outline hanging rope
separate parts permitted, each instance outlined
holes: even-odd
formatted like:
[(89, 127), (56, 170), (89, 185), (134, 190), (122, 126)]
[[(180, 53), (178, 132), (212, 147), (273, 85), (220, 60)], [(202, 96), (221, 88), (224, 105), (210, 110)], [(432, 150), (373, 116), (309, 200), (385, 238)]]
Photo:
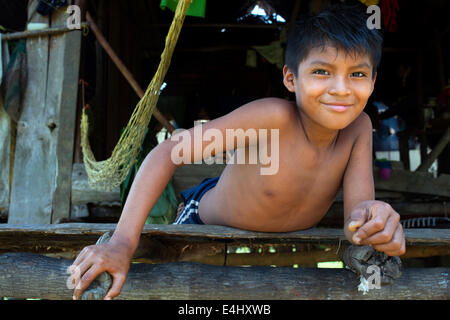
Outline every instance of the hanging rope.
[(97, 162), (91, 149), (88, 137), (88, 119), (84, 109), (83, 110), (81, 121), (81, 145), (83, 152), (83, 159), (88, 178), (89, 185), (92, 189), (110, 191), (114, 188), (118, 187), (128, 174), (131, 167), (134, 163), (152, 115), (159, 97), (160, 89), (169, 67), (172, 55), (182, 27), (187, 10), (192, 0), (180, 0), (177, 6), (174, 17), (165, 42), (165, 47), (161, 57), (161, 61), (155, 74), (144, 95), (135, 108), (131, 117), (109, 159)]

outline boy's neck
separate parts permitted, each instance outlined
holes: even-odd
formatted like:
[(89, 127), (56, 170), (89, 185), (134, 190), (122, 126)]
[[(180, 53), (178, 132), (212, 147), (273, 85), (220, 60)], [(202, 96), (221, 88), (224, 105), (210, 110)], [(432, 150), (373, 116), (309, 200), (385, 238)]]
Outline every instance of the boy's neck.
[(325, 128), (321, 126), (313, 121), (304, 113), (300, 109), (299, 116), (299, 120), (305, 134), (307, 140), (311, 147), (315, 148), (318, 151), (327, 151), (334, 146), (340, 131), (341, 130), (335, 129), (331, 129)]

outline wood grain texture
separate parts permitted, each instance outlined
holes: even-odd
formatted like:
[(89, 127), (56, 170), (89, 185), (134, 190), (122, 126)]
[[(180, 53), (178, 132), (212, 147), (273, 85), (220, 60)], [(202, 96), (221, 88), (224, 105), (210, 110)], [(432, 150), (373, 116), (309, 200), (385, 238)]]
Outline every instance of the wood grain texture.
[[(220, 299), (300, 299), (337, 299), (341, 300), (356, 299), (450, 299), (449, 280), (450, 268), (435, 268), (405, 269), (402, 276), (391, 285), (371, 290), (365, 295), (357, 290), (359, 279), (353, 272), (343, 269), (321, 269), (277, 267), (231, 267), (213, 266), (195, 263), (182, 262), (166, 264), (132, 264), (126, 282), (118, 299), (146, 300), (151, 299), (197, 299), (201, 300)], [(0, 255), (0, 296), (20, 298), (62, 299), (71, 299), (73, 291), (67, 287), (68, 275), (66, 271), (72, 261), (51, 258), (29, 253), (10, 253)]]
[[(9, 187), (10, 167), (10, 154), (11, 132), (11, 120), (9, 116), (6, 112), (3, 105), (3, 100), (0, 96), (0, 169), (0, 208), (9, 208), (10, 185)], [(0, 56), (1, 54), (1, 43), (0, 45)], [(0, 71), (0, 79), (1, 77), (1, 69)], [(0, 59), (0, 65), (1, 63), (1, 57)], [(1, 78), (0, 83), (1, 85)]]
[[(8, 222), (13, 223), (28, 223), (47, 224), (51, 222), (52, 206), (52, 197), (56, 187), (55, 175), (57, 170), (56, 163), (56, 147), (54, 134), (46, 125), (48, 119), (52, 117), (53, 112), (46, 107), (46, 99), (48, 72), (49, 36), (35, 38), (27, 39), (26, 45), (27, 55), (27, 85), (24, 92), (22, 113), (17, 125), (17, 133), (14, 163), (14, 173), (12, 181), (11, 194)], [(49, 18), (35, 13), (30, 22), (49, 23)], [(30, 0), (29, 15), (34, 11), (39, 2)]]
[[(295, 265), (313, 267), (319, 262), (340, 260), (340, 253), (349, 245), (341, 229), (319, 228), (287, 233), (266, 233), (246, 231), (223, 226), (199, 225), (145, 225), (138, 247), (133, 257), (133, 261), (151, 263), (165, 263), (186, 261), (204, 263), (214, 265), (265, 265), (290, 266)], [(13, 252), (26, 252), (44, 254), (48, 256), (74, 259), (85, 246), (93, 245), (102, 234), (115, 229), (115, 224), (84, 224), (70, 223), (57, 225), (16, 225), (0, 224), (0, 253)], [(446, 229), (412, 229), (406, 231), (406, 253), (401, 259), (449, 255), (450, 251), (450, 235)], [(235, 252), (237, 247), (247, 247), (250, 252), (244, 254)], [(269, 248), (276, 248), (275, 252), (270, 252)]]
[[(70, 217), (71, 195), (70, 196), (72, 185), (71, 180), (72, 174), (76, 115), (78, 88), (78, 80), (80, 60), (81, 44), (81, 31), (76, 30), (71, 32), (55, 35), (49, 38), (50, 43), (48, 79), (46, 101), (46, 107), (54, 112), (53, 116), (48, 118), (46, 124), (50, 131), (53, 131), (56, 139), (56, 186), (54, 194), (52, 198), (52, 210), (51, 223), (57, 223), (62, 220)], [(62, 8), (52, 13), (52, 26), (57, 27), (64, 26), (68, 16), (67, 11)]]
[[(262, 242), (287, 243), (291, 241), (303, 240), (308, 241), (324, 241), (337, 242), (346, 240), (342, 229), (317, 228), (311, 228), (306, 230), (289, 232), (257, 232), (244, 230), (230, 227), (215, 225), (178, 225), (146, 224), (143, 229), (142, 236), (147, 237), (186, 239), (193, 242), (200, 240), (202, 241), (207, 240), (213, 241), (222, 240), (239, 241), (243, 240), (250, 241), (254, 243)], [(51, 225), (13, 224), (0, 224), (0, 235), (5, 236), (20, 236), (29, 235), (30, 237), (55, 236), (64, 236), (68, 238), (71, 236), (92, 236), (97, 238), (104, 233), (115, 229), (116, 224), (76, 223), (68, 223)], [(406, 239), (407, 243), (413, 244), (434, 245), (439, 244), (446, 245), (450, 244), (450, 234), (447, 229), (426, 229), (418, 228), (405, 230)]]

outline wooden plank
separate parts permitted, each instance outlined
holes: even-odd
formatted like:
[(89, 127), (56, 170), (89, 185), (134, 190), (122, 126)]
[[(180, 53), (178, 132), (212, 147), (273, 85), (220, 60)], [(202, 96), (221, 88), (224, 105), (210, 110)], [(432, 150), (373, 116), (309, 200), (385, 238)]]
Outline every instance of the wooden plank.
[(434, 146), (432, 151), (428, 154), (426, 158), (423, 159), (421, 164), (420, 165), (416, 170), (416, 171), (421, 172), (427, 172), (433, 163), (439, 156), (444, 150), (449, 142), (450, 142), (450, 126), (439, 140)]
[[(104, 85), (107, 92), (106, 101), (107, 107), (103, 115), (106, 119), (106, 153), (108, 158), (119, 140), (122, 127), (123, 119), (120, 119), (119, 115), (123, 107), (120, 100), (121, 84), (125, 85), (125, 82), (121, 76), (119, 70), (115, 67), (114, 62), (110, 59), (106, 60), (107, 70), (107, 83)], [(105, 33), (109, 34), (107, 40), (115, 52), (117, 52), (119, 56), (121, 55), (120, 46), (120, 30), (124, 27), (123, 18), (124, 18), (120, 11), (120, 1), (115, 0), (111, 1), (108, 1), (108, 5), (106, 5), (107, 13), (108, 29)]]
[[(11, 132), (11, 120), (9, 116), (6, 112), (4, 108), (2, 95), (0, 95), (0, 169), (0, 209), (9, 207), (10, 185), (9, 181), (10, 173), (10, 154)], [(2, 54), (7, 52), (3, 47), (5, 44), (7, 48), (7, 43), (2, 44), (2, 41), (0, 40), (0, 85), (2, 84), (3, 73), (6, 68), (6, 61), (3, 61), (8, 58), (6, 54)], [(0, 39), (2, 38), (2, 35), (0, 35)]]
[[(149, 263), (163, 263), (187, 261), (218, 265), (269, 265), (285, 266), (297, 264), (303, 267), (314, 267), (320, 261), (340, 261), (340, 254), (350, 244), (344, 239), (343, 232), (339, 229), (313, 229), (289, 233), (259, 233), (218, 226), (146, 225), (140, 240), (139, 246), (134, 255), (133, 261)], [(85, 246), (94, 244), (103, 233), (114, 230), (114, 224), (70, 224), (40, 226), (30, 225), (26, 226), (0, 225), (0, 252), (29, 252), (70, 259), (74, 259)], [(448, 255), (450, 254), (450, 236), (447, 230), (436, 230), (422, 229), (420, 230), (406, 230), (407, 250), (402, 259)], [(247, 247), (250, 252), (244, 254), (236, 252), (237, 247)]]
[[(64, 26), (65, 27), (54, 27), (46, 29), (40, 30), (28, 30), (21, 32), (8, 33), (3, 35), (2, 37), (2, 41), (6, 41), (15, 40), (25, 39), (35, 37), (47, 36), (52, 35), (68, 32), (74, 31), (74, 29), (70, 29)], [(66, 10), (63, 8), (58, 10), (61, 10), (56, 12), (57, 15), (62, 13), (61, 9), (62, 10)], [(87, 23), (83, 23), (81, 24), (83, 27), (87, 27), (88, 25)]]
[[(28, 84), (25, 93), (23, 112), (18, 124), (17, 145), (15, 161), (16, 172), (22, 173), (14, 175), (9, 216), (9, 223), (36, 223), (41, 224), (56, 223), (70, 216), (70, 197), (75, 119), (81, 36), (80, 30), (61, 34), (27, 39)], [(67, 19), (67, 14), (63, 8), (54, 13), (52, 19), (52, 27), (61, 27)], [(49, 22), (49, 18), (35, 13), (33, 22)], [(33, 1), (28, 11), (33, 12), (38, 1)]]
[[(317, 267), (317, 263), (331, 261), (341, 261), (341, 255), (349, 245), (348, 241), (340, 244), (297, 243), (291, 244), (250, 244), (192, 243), (177, 241), (170, 241), (158, 242), (148, 242), (140, 248), (138, 253), (133, 257), (133, 261), (148, 263), (195, 262), (223, 266), (290, 266), (297, 265), (301, 267)], [(404, 263), (407, 259), (433, 257), (450, 255), (450, 245), (432, 246), (408, 245), (405, 254), (400, 257)], [(76, 259), (77, 254), (70, 255), (65, 252), (64, 258)], [(57, 258), (58, 253), (52, 255)]]
[[(216, 242), (269, 243), (288, 243), (305, 241), (312, 242), (321, 242), (338, 243), (346, 240), (342, 229), (312, 228), (306, 230), (290, 232), (256, 232), (238, 229), (230, 227), (214, 225), (166, 225), (148, 224), (143, 227), (142, 238), (151, 238), (181, 240), (187, 240), (191, 242), (203, 242), (207, 241)], [(0, 235), (4, 241), (7, 237), (15, 238), (18, 243), (25, 237), (43, 240), (47, 237), (56, 236), (61, 240), (67, 240), (73, 236), (91, 237), (96, 239), (106, 232), (115, 230), (116, 224), (70, 223), (50, 225), (15, 225), (9, 224), (0, 224)], [(407, 244), (434, 245), (450, 245), (450, 232), (446, 229), (428, 229), (419, 228), (405, 230)]]
[(437, 178), (434, 178), (427, 173), (417, 172), (411, 172), (404, 170), (393, 170), (389, 180), (385, 180), (380, 177), (378, 168), (374, 168), (374, 180), (376, 189), (419, 194), (450, 197), (450, 175), (442, 174)]
[(89, 203), (104, 202), (115, 202), (120, 201), (120, 189), (118, 188), (113, 189), (111, 192), (101, 191), (94, 190), (90, 188), (86, 171), (83, 163), (73, 163), (72, 181), (71, 198), (72, 205), (76, 205)]
[[(56, 185), (55, 177), (56, 165), (56, 157), (55, 142), (51, 131), (46, 124), (49, 117), (46, 105), (46, 99), (48, 72), (49, 36), (27, 39), (26, 45), (27, 55), (27, 85), (24, 91), (22, 115), (17, 125), (17, 134), (14, 164), (15, 172), (13, 176), (8, 222), (13, 223), (26, 223), (47, 224), (51, 222), (52, 206), (52, 198)], [(49, 23), (49, 18), (35, 13), (30, 22)], [(29, 16), (35, 11), (38, 1), (32, 0), (28, 8)]]
[[(71, 201), (73, 205), (103, 202), (115, 202), (120, 201), (120, 191), (118, 187), (109, 192), (93, 190), (89, 186), (88, 179), (83, 163), (73, 163), (72, 182), (72, 194)], [(175, 191), (178, 198), (180, 192), (198, 184), (204, 179), (208, 177), (212, 177), (220, 175), (226, 165), (208, 165), (188, 165), (178, 168), (175, 172), (173, 182)]]
[[(194, 299), (205, 300), (216, 299), (220, 300), (255, 299), (344, 299), (450, 299), (450, 293), (448, 289), (450, 268), (418, 268), (404, 269), (402, 276), (391, 285), (371, 290), (365, 295), (358, 290), (359, 278), (347, 269), (325, 269), (276, 267), (232, 267), (214, 266), (195, 263), (171, 263), (169, 264), (132, 264), (124, 286), (118, 299), (144, 300), (149, 299)], [(62, 299), (72, 299), (73, 290), (67, 286), (68, 278), (67, 269), (73, 261), (46, 257), (28, 253), (10, 253), (0, 255), (0, 296), (20, 298)]]
[[(80, 61), (81, 43), (81, 31), (76, 31), (70, 32), (53, 36), (50, 37), (49, 68), (49, 74), (47, 87), (46, 104), (46, 108), (54, 112), (53, 117), (47, 120), (47, 125), (55, 136), (57, 165), (55, 178), (56, 186), (52, 201), (52, 210), (51, 223), (57, 223), (63, 219), (69, 219), (71, 211), (71, 193), (72, 185), (71, 181), (72, 173), (72, 165), (74, 148), (75, 124), (77, 104), (78, 86), (78, 78)], [(52, 14), (52, 26), (57, 27), (64, 25), (68, 17), (65, 8), (61, 8)]]
[(10, 136), (11, 128), (11, 121), (3, 106), (3, 102), (0, 96), (0, 169), (0, 208), (9, 208), (9, 202), (10, 188), (9, 184), (10, 168), (10, 150), (11, 134)]

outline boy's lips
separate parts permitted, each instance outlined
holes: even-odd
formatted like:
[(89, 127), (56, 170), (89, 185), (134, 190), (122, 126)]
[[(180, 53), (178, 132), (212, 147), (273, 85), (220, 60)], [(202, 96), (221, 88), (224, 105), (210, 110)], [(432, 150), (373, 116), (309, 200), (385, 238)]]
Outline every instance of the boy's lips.
[(333, 102), (327, 103), (323, 102), (323, 103), (327, 108), (337, 112), (344, 112), (349, 109), (352, 105), (352, 104), (345, 103), (339, 102)]

